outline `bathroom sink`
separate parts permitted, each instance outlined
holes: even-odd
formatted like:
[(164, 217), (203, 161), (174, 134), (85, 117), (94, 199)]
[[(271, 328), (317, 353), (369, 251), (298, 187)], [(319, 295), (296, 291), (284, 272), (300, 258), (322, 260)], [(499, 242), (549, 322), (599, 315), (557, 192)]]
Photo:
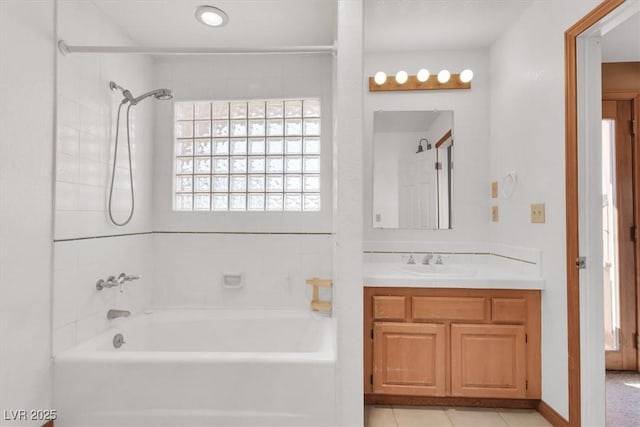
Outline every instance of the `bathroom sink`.
[(474, 269), (467, 267), (451, 265), (439, 265), (441, 264), (431, 265), (416, 264), (414, 265), (410, 264), (408, 265), (404, 265), (397, 267), (400, 272), (411, 275), (420, 276), (431, 276), (435, 277), (440, 276), (448, 276), (467, 277), (472, 276), (476, 273)]

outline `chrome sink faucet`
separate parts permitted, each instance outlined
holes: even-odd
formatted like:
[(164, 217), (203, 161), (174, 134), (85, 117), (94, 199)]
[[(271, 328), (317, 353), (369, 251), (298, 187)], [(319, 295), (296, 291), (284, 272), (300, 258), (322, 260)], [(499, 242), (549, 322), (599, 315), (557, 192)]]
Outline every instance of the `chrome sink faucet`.
[(112, 320), (121, 317), (129, 317), (131, 314), (131, 312), (127, 310), (120, 310), (112, 309), (107, 312), (107, 319)]

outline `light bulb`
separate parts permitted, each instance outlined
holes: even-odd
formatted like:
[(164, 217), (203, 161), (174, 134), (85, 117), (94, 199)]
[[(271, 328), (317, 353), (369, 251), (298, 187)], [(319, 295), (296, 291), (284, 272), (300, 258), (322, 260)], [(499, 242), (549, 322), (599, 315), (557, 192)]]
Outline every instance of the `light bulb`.
[(420, 69), (417, 74), (416, 77), (419, 82), (425, 82), (429, 79), (430, 75), (429, 71), (428, 70), (423, 68), (424, 69)]
[(442, 70), (438, 73), (437, 78), (438, 82), (442, 84), (447, 83), (450, 79), (451, 75), (449, 71), (447, 70)]
[(381, 71), (378, 71), (374, 76), (374, 80), (376, 84), (380, 86), (384, 84), (386, 81), (387, 77), (385, 73)]
[(460, 74), (460, 81), (463, 83), (469, 83), (473, 78), (473, 71), (469, 69), (464, 69)]
[(396, 82), (399, 84), (403, 84), (407, 82), (408, 78), (408, 74), (406, 71), (400, 70), (402, 71), (398, 71), (395, 77)]

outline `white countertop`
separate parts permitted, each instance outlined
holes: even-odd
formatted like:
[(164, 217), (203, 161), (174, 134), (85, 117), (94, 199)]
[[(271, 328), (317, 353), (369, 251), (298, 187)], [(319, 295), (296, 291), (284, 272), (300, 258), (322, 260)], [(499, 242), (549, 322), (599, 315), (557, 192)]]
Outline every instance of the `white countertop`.
[(536, 289), (540, 290), (544, 288), (544, 280), (539, 276), (503, 266), (489, 263), (485, 264), (450, 264), (430, 266), (424, 266), (420, 264), (412, 265), (390, 262), (365, 262), (363, 272), (364, 285), (378, 287), (415, 287), (434, 288), (438, 287), (451, 288), (508, 289)]

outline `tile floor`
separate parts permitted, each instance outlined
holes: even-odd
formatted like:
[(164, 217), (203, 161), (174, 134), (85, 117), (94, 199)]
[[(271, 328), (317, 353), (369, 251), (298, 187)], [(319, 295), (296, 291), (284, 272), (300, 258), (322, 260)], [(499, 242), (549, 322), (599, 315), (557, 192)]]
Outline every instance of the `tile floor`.
[(492, 409), (453, 408), (378, 406), (370, 405), (365, 407), (365, 427), (486, 427), (552, 427), (536, 410)]

